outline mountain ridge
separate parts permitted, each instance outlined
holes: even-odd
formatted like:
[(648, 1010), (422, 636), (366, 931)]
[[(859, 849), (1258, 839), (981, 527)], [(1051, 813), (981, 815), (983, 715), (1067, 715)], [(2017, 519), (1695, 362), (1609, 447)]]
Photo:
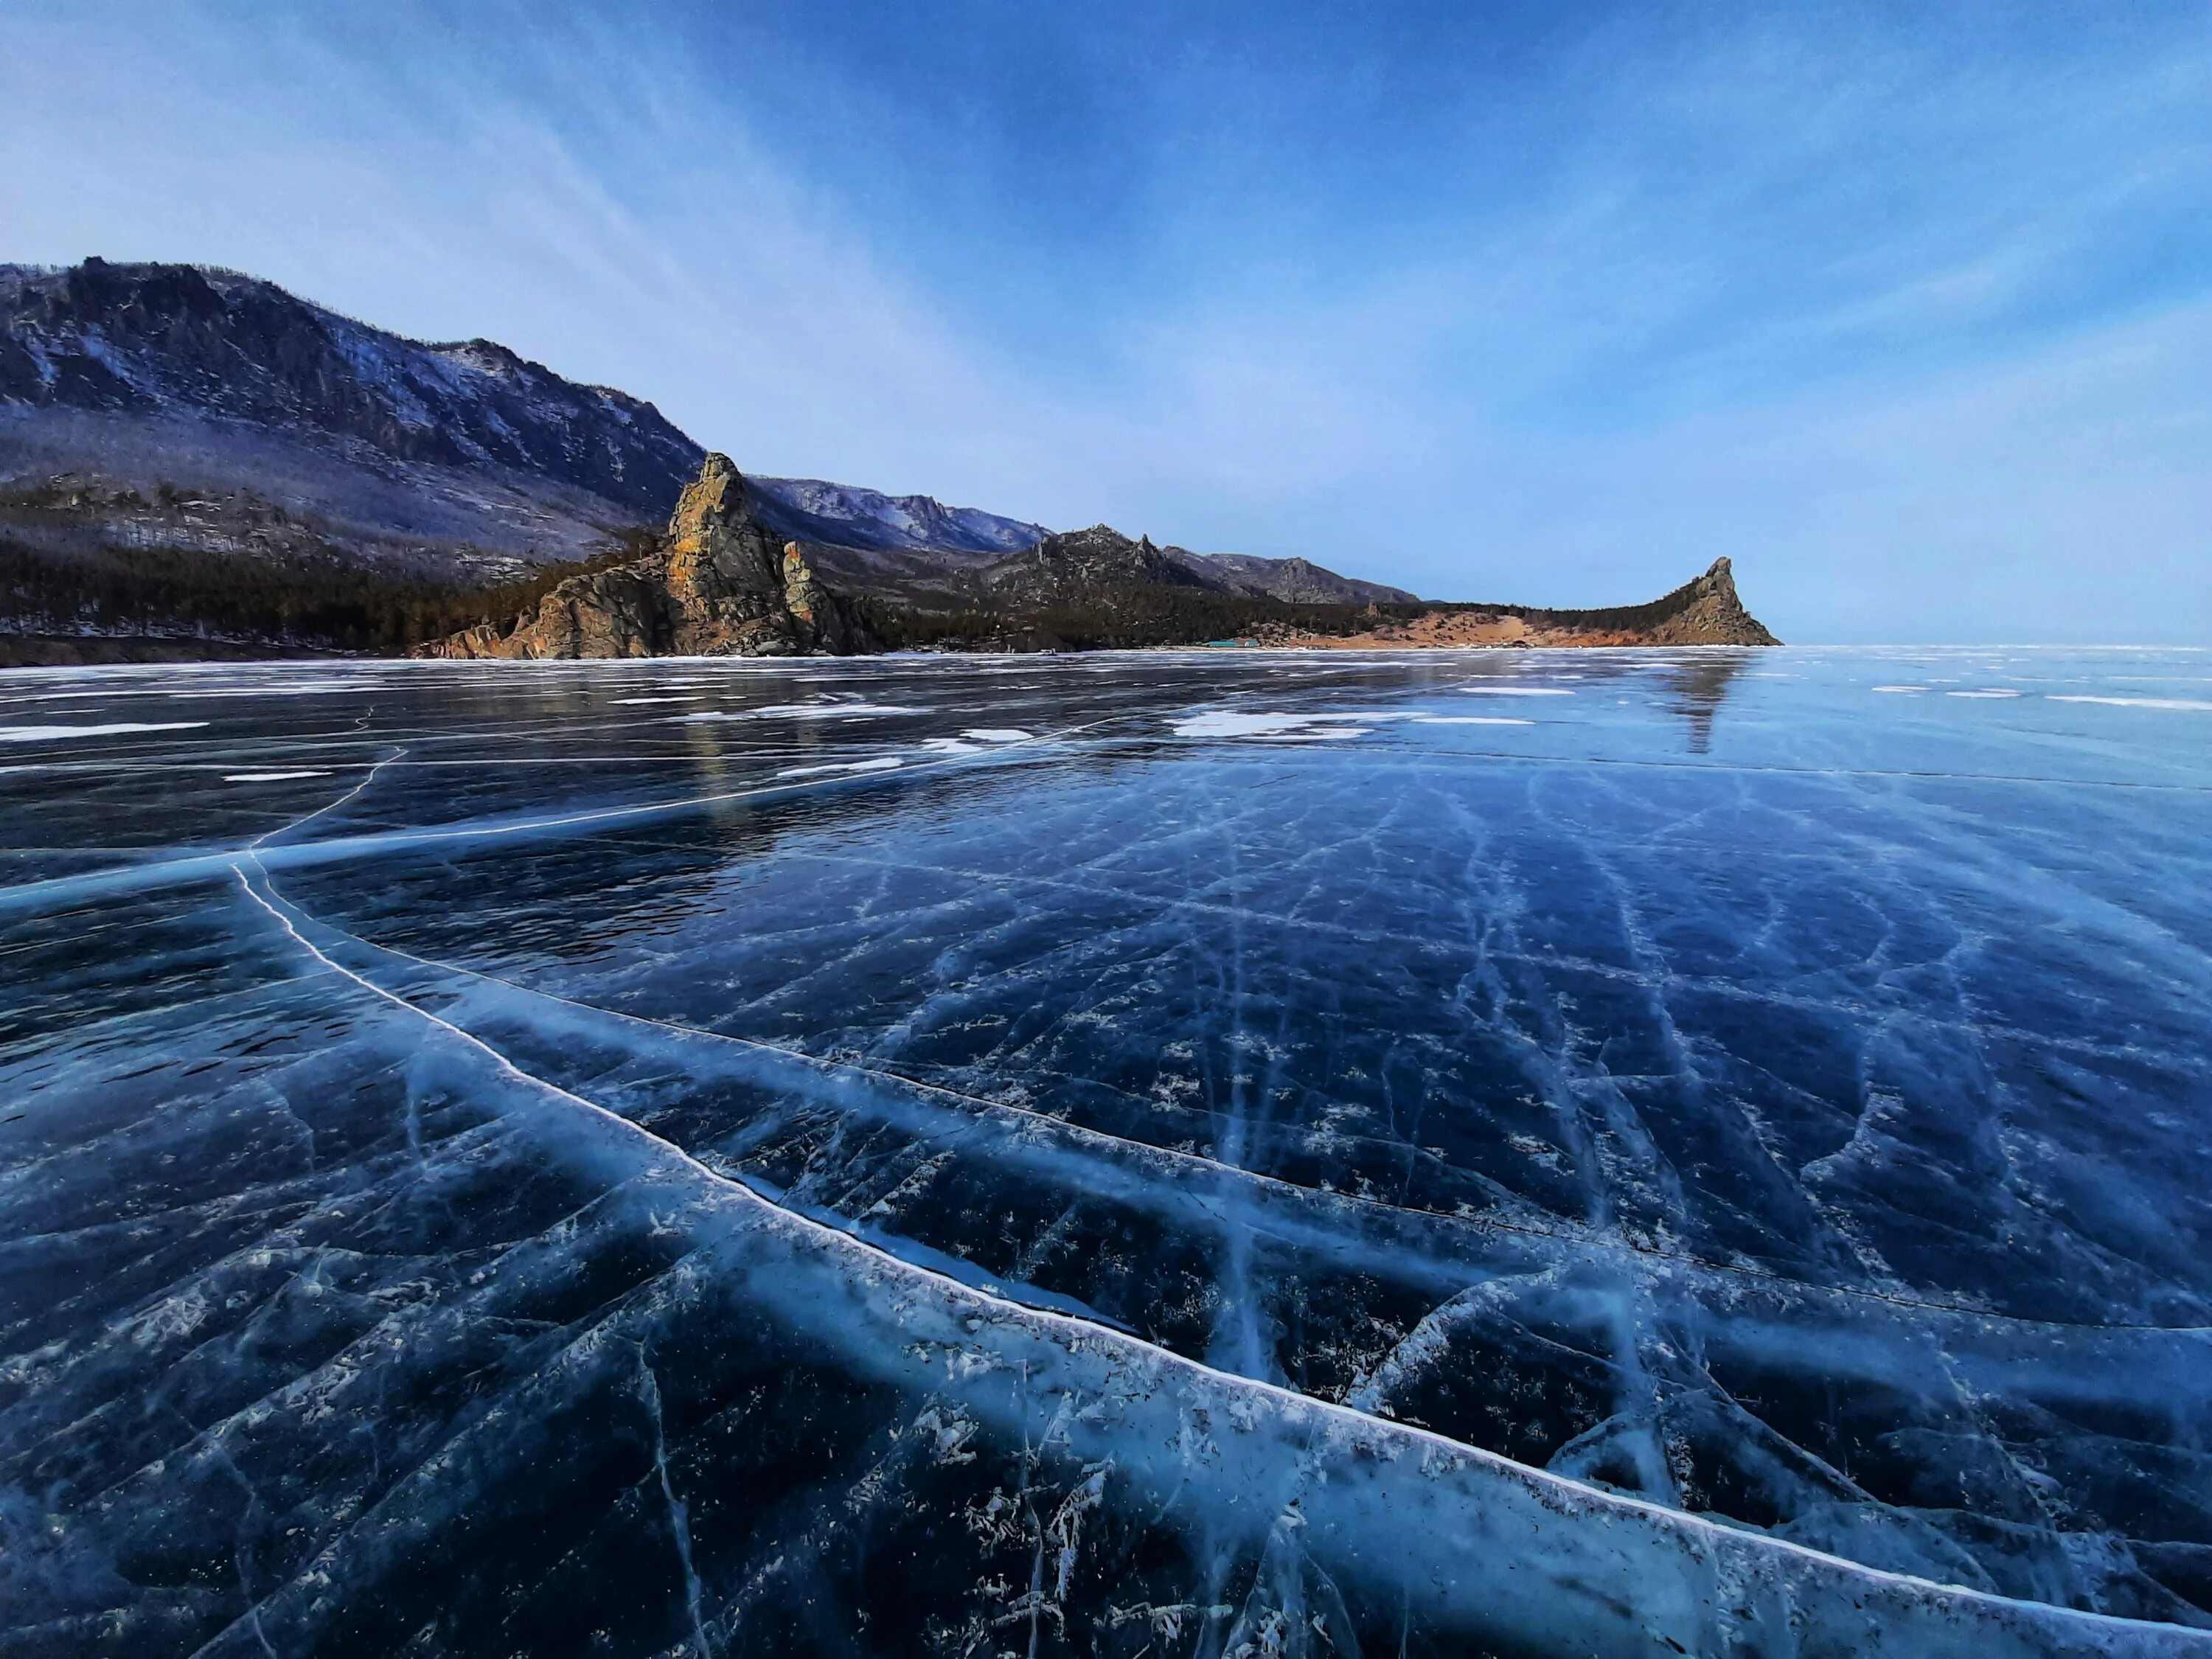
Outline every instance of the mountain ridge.
[[(1706, 593), (1700, 623), (1662, 619), (1649, 606), (1589, 614), (1427, 605), (1404, 590), (1340, 574), (1308, 559), (1196, 552), (1098, 526), (1067, 532), (975, 508), (812, 478), (743, 476), (637, 397), (575, 382), (488, 337), (426, 343), (372, 326), (236, 270), (173, 264), (111, 264), (96, 258), (69, 268), (0, 265), (0, 632), (349, 648), (390, 649), (467, 639), (499, 654), (597, 654), (618, 638), (623, 652), (870, 649), (889, 643), (1034, 647), (1185, 643), (1259, 633), (1279, 641), (1510, 643), (1534, 629), (1636, 640), (1658, 627), (1750, 643), (1771, 639), (1733, 597)], [(728, 557), (690, 575), (659, 524), (708, 483), (728, 496)]]
[(118, 415), (194, 414), (322, 437), (392, 463), (491, 467), (571, 486), (651, 519), (666, 512), (705, 452), (646, 401), (610, 387), (578, 385), (487, 338), (438, 343), (414, 341), (298, 298), (274, 283), (232, 271), (178, 264), (113, 265), (91, 259), (60, 271), (0, 266), (0, 402)]
[[(573, 382), (495, 340), (421, 341), (368, 324), (236, 270), (175, 264), (113, 264), (94, 258), (72, 267), (0, 265), (0, 489), (78, 479), (103, 498), (112, 537), (129, 544), (159, 543), (178, 527), (126, 500), (167, 486), (276, 507), (294, 526), (292, 553), (356, 557), (427, 575), (498, 576), (592, 557), (622, 531), (663, 519), (708, 452), (650, 404), (613, 387)], [(978, 560), (1021, 551), (1053, 533), (1042, 523), (823, 479), (763, 475), (749, 481), (763, 522), (789, 540), (924, 559), (904, 573), (927, 587)], [(1300, 562), (1176, 552), (1254, 592), (1291, 597), (1400, 596)], [(226, 550), (266, 558), (270, 538), (239, 535)], [(204, 519), (171, 544), (210, 551)]]
[(1170, 554), (1194, 561), (1201, 574), (1231, 588), (1291, 603), (1346, 603), (1418, 604), (1423, 601), (1409, 591), (1362, 579), (1346, 577), (1299, 556), (1279, 559), (1232, 553), (1191, 554), (1181, 549), (1170, 549)]

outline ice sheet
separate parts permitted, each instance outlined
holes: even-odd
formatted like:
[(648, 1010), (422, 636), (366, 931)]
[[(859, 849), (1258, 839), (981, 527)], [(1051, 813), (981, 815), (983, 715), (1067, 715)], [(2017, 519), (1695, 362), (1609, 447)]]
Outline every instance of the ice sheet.
[[(1675, 652), (1334, 659), (1239, 655), (748, 665), (747, 697), (834, 718), (676, 724), (613, 706), (666, 683), (638, 664), (345, 666), (368, 685), (289, 708), (246, 670), (193, 670), (220, 718), (0, 775), (12, 876), (0, 896), (0, 1630), (27, 1653), (605, 1652), (2074, 1654), (2212, 1650), (2212, 1257), (2207, 1230), (2212, 754), (2185, 722), (2089, 703), (2203, 671), (2187, 655)], [(1468, 681), (1540, 672), (1589, 692), (1512, 726), (1455, 713)], [(161, 697), (172, 681), (142, 669), (25, 674), (21, 694)], [(1868, 697), (1908, 679), (2018, 697)]]

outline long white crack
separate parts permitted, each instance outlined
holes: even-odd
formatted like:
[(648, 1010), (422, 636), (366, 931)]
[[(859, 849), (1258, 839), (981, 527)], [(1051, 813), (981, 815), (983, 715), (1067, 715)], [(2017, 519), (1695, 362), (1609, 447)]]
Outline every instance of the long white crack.
[[(343, 966), (310, 941), (240, 864), (240, 887), (316, 963), (372, 995), (410, 1012), (490, 1062), (498, 1075), (532, 1097), (556, 1102), (640, 1176), (682, 1180), (701, 1200), (696, 1225), (717, 1214), (781, 1241), (787, 1270), (749, 1280), (766, 1304), (804, 1327), (846, 1342), (849, 1361), (888, 1380), (948, 1391), (1009, 1435), (1028, 1435), (1046, 1398), (1071, 1452), (1091, 1461), (1111, 1457), (1153, 1499), (1181, 1488), (1218, 1523), (1237, 1517), (1230, 1498), (1267, 1494), (1295, 1473), (1306, 1511), (1305, 1549), (1331, 1574), (1379, 1580), (1451, 1627), (1571, 1650), (1622, 1655), (1648, 1653), (1656, 1637), (1688, 1652), (1778, 1655), (1832, 1651), (1838, 1641), (1955, 1659), (2006, 1659), (2006, 1656), (2212, 1655), (2212, 1634), (2019, 1601), (1860, 1566), (1784, 1540), (1759, 1536), (1551, 1475), (1430, 1433), (1206, 1366), (1073, 1316), (1026, 1307), (900, 1259), (848, 1234), (778, 1206), (618, 1114), (523, 1070), (483, 1040)], [(1262, 1500), (1241, 1514), (1265, 1522), (1279, 1510)], [(1070, 1398), (1092, 1402), (1070, 1416)]]

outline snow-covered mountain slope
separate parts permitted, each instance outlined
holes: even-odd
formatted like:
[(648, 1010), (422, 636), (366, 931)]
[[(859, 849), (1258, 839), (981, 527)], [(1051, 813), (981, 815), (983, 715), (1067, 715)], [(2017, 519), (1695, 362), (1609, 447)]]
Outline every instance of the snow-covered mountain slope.
[(350, 463), (494, 469), (581, 490), (626, 509), (638, 523), (665, 516), (704, 452), (647, 403), (609, 388), (577, 385), (485, 339), (435, 345), (409, 340), (310, 304), (273, 284), (230, 272), (175, 264), (112, 265), (93, 259), (64, 271), (0, 266), (0, 404), (137, 416), (216, 420), (325, 444)]
[(876, 490), (823, 481), (753, 476), (747, 479), (763, 520), (792, 539), (880, 550), (963, 552), (998, 556), (1030, 548), (1050, 533), (1046, 526), (968, 507), (949, 507), (925, 495), (888, 495)]

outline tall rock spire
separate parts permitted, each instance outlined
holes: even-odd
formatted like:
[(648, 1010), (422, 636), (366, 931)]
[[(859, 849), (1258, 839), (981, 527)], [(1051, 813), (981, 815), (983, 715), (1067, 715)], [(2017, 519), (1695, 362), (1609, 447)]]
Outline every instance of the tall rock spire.
[(1717, 558), (1706, 572), (1657, 603), (1680, 606), (1653, 630), (1653, 644), (1728, 644), (1774, 646), (1781, 642), (1743, 606), (1734, 582), (1731, 559), (1725, 556)]
[(503, 632), (487, 625), (421, 649), (422, 655), (537, 658), (678, 655), (790, 656), (821, 653), (841, 654), (877, 647), (865, 619), (852, 602), (823, 586), (807, 565), (799, 544), (783, 544), (758, 518), (743, 476), (726, 456), (709, 453), (677, 503), (660, 550), (640, 560), (565, 580)]

